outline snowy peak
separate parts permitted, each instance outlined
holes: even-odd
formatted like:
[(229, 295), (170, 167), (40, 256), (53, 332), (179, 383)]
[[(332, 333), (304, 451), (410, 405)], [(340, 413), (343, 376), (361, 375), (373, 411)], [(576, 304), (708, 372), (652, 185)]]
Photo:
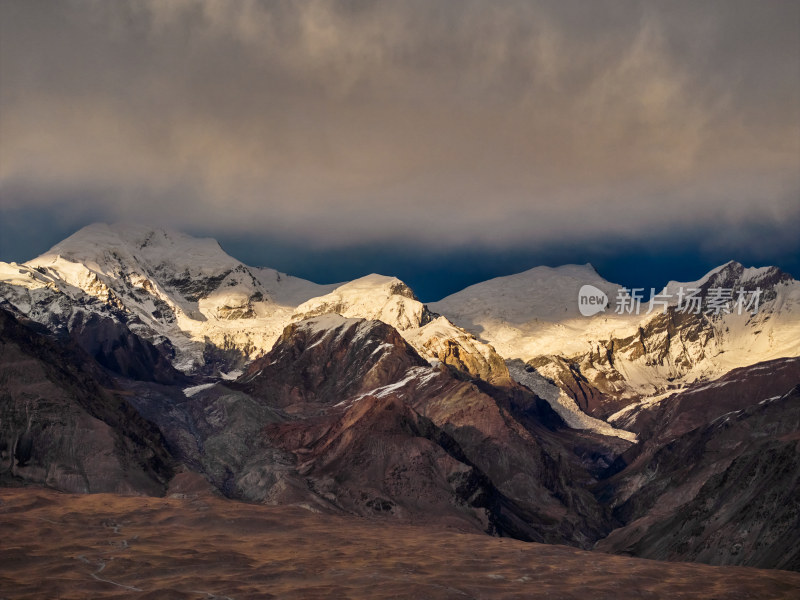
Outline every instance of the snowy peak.
[[(669, 314), (650, 310), (645, 299), (638, 310), (620, 314), (611, 309), (586, 318), (578, 314), (578, 289), (587, 284), (599, 288), (612, 300), (622, 287), (605, 281), (590, 265), (568, 265), (558, 268), (538, 267), (525, 272), (476, 284), (430, 306), (495, 349), (504, 359), (521, 359), (561, 386), (569, 394), (584, 401), (583, 410), (594, 410), (592, 402), (627, 403), (642, 395), (653, 396), (699, 379), (718, 377), (729, 370), (767, 360), (800, 354), (800, 284), (776, 267), (747, 268), (733, 260), (711, 271), (698, 281), (688, 283), (670, 282), (664, 291), (672, 300)], [(700, 297), (708, 296), (708, 288), (762, 289), (757, 315), (749, 311), (740, 313), (731, 307), (714, 315), (676, 310), (679, 287), (701, 289)]]
[(126, 224), (93, 224), (82, 229), (28, 264), (39, 271), (49, 274), (86, 293), (135, 314), (145, 322), (152, 320), (179, 324), (183, 330), (192, 321), (251, 319), (272, 312), (270, 296), (247, 266), (226, 254), (215, 240), (194, 238), (181, 233)]
[[(126, 279), (144, 277), (179, 292), (187, 301), (196, 302), (224, 283), (231, 286), (244, 284), (252, 292), (258, 291), (258, 283), (241, 263), (225, 253), (215, 240), (208, 238), (195, 238), (181, 233), (137, 225), (121, 224), (110, 225), (99, 223), (85, 227), (28, 264), (32, 266), (62, 271), (68, 276), (76, 269), (65, 266), (65, 262), (79, 264), (101, 276)], [(227, 277), (233, 281), (224, 281)]]
[(689, 282), (670, 281), (664, 289), (664, 293), (675, 294), (680, 287), (685, 289), (694, 288), (700, 289), (704, 293), (711, 288), (730, 288), (752, 290), (759, 288), (763, 290), (774, 290), (776, 286), (784, 283), (788, 284), (795, 282), (792, 276), (774, 266), (754, 267), (746, 267), (735, 261), (730, 261), (713, 269), (697, 281)]
[(96, 223), (85, 227), (56, 245), (44, 255), (59, 255), (69, 259), (84, 262), (95, 261), (117, 254), (122, 256), (133, 255), (144, 262), (169, 262), (176, 265), (197, 270), (202, 269), (211, 270), (238, 262), (223, 251), (216, 240), (209, 238), (197, 238), (175, 231), (138, 225), (120, 223), (114, 224)]
[(88, 280), (94, 279), (116, 290), (119, 286), (140, 287), (151, 293), (157, 290), (165, 301), (175, 303), (189, 314), (199, 309), (200, 313), (213, 312), (221, 318), (254, 316), (258, 311), (248, 304), (275, 304), (292, 309), (309, 298), (329, 292), (335, 286), (319, 285), (266, 268), (251, 268), (226, 253), (213, 238), (197, 238), (175, 231), (138, 225), (98, 223), (85, 227), (26, 265), (43, 273), (51, 272), (73, 286), (86, 289)]
[(513, 325), (523, 325), (533, 321), (556, 322), (569, 318), (581, 317), (578, 310), (578, 292), (583, 285), (592, 285), (602, 290), (610, 298), (614, 297), (619, 286), (611, 283), (600, 276), (591, 264), (579, 265), (571, 264), (553, 268), (541, 266), (517, 274), (491, 279), (468, 287), (431, 305), (431, 309), (448, 317), (468, 329), (490, 315), (494, 319)]
[(298, 304), (333, 289), (282, 274), (272, 269), (252, 269), (224, 252), (216, 241), (157, 228), (124, 224), (94, 224), (84, 228), (53, 247), (50, 251), (24, 265), (4, 265), (0, 270), (0, 283), (7, 284), (2, 294), (17, 310), (42, 323), (48, 323), (81, 310), (98, 311), (110, 306), (143, 337), (158, 346), (167, 339), (175, 352), (174, 364), (185, 372), (212, 372), (216, 367), (237, 368), (250, 358), (268, 351)]
[(411, 289), (398, 278), (372, 274), (340, 286), (327, 295), (309, 300), (297, 308), (291, 320), (296, 321), (327, 315), (332, 315), (380, 321), (394, 327), (418, 353), (433, 363), (443, 363), (466, 376), (497, 383), (508, 382), (508, 372), (502, 359), (492, 347), (483, 343), (445, 318), (431, 312), (417, 298)]
[[(717, 267), (695, 283), (670, 282), (666, 287), (722, 287), (764, 290), (758, 314), (678, 314), (673, 302), (669, 314), (646, 312), (646, 299), (640, 313), (617, 314), (610, 309), (587, 318), (579, 314), (578, 291), (591, 284), (613, 299), (621, 287), (602, 278), (591, 264), (541, 267), (475, 284), (432, 305), (430, 310), (400, 278), (372, 274), (343, 284), (319, 285), (266, 268), (251, 268), (225, 253), (215, 240), (145, 226), (96, 224), (85, 227), (38, 258), (23, 265), (0, 264), (0, 300), (7, 302), (15, 311), (56, 331), (69, 331), (94, 315), (117, 320), (161, 352), (176, 368), (187, 373), (217, 376), (237, 370), (269, 352), (288, 324), (330, 314), (382, 322), (394, 328), (422, 356), (432, 363), (443, 363), (464, 376), (501, 384), (510, 377), (504, 360), (536, 361), (554, 373), (540, 373), (554, 380), (589, 382), (609, 397), (626, 399), (634, 393), (650, 394), (756, 362), (800, 353), (800, 284), (776, 267), (748, 268), (733, 261)], [(581, 373), (570, 371), (579, 364)]]
[(383, 321), (401, 331), (417, 328), (431, 321), (434, 316), (416, 297), (411, 289), (398, 278), (372, 274), (339, 286), (326, 295), (308, 300), (297, 308), (292, 318), (298, 320), (329, 313), (337, 313), (343, 316)]

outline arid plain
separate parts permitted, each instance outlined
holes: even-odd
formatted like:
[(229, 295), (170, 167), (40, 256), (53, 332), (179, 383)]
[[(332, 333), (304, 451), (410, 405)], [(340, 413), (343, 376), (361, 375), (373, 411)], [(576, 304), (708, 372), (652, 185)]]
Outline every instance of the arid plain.
[(668, 563), (581, 551), (563, 546), (538, 544), (418, 526), (389, 525), (362, 518), (321, 516), (300, 508), (250, 505), (207, 495), (184, 498), (123, 497), (109, 494), (72, 495), (31, 487), (0, 490), (0, 598), (73, 599), (96, 598), (256, 599), (277, 598), (596, 598), (796, 598), (800, 592), (800, 573), (683, 563)]

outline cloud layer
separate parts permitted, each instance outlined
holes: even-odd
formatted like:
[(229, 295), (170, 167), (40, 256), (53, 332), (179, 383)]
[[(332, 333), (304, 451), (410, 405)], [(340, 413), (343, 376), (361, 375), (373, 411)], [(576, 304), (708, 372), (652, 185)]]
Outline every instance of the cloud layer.
[(800, 205), (800, 6), (795, 2), (522, 1), (290, 2), (164, 0), (36, 2), (5, 0), (0, 13), (0, 196), (8, 211), (67, 205), (111, 219), (153, 220), (177, 227), (305, 238), (320, 248), (387, 240), (442, 248), (470, 242), (496, 247), (557, 243), (588, 238), (644, 239), (664, 232), (703, 229), (703, 245), (736, 249), (760, 244), (763, 228), (780, 233), (771, 241), (795, 250)]

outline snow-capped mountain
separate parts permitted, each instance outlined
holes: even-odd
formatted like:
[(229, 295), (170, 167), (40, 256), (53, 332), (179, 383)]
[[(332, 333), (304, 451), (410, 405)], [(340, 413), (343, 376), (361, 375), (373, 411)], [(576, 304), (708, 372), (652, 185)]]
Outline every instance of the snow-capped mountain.
[(456, 326), (446, 318), (431, 312), (426, 305), (422, 304), (408, 286), (397, 278), (372, 274), (339, 286), (328, 294), (308, 300), (297, 308), (291, 319), (299, 320), (327, 313), (336, 313), (346, 317), (379, 320), (392, 326), (423, 356), (430, 360), (442, 362), (468, 375), (493, 382), (507, 380), (509, 376), (503, 360), (490, 345), (480, 342), (475, 336)]
[[(252, 360), (267, 353), (289, 323), (328, 313), (381, 321), (395, 328), (419, 354), (432, 363), (443, 363), (463, 376), (504, 386), (514, 380), (534, 389), (572, 426), (633, 439), (600, 420), (644, 398), (651, 401), (695, 381), (718, 377), (732, 369), (776, 358), (800, 354), (800, 283), (773, 267), (747, 269), (735, 262), (720, 266), (696, 282), (669, 282), (657, 297), (669, 299), (651, 312), (645, 296), (638, 313), (613, 310), (621, 287), (602, 278), (591, 265), (567, 265), (556, 268), (543, 267), (479, 283), (426, 307), (407, 285), (396, 278), (373, 274), (338, 285), (320, 285), (265, 268), (251, 268), (225, 253), (216, 241), (143, 226), (94, 224), (79, 231), (39, 257), (22, 265), (0, 263), (0, 298), (14, 312), (76, 339), (95, 357), (102, 347), (107, 364), (116, 365), (115, 346), (144, 342), (164, 358), (125, 367), (141, 373), (162, 359), (184, 374), (233, 378)], [(706, 294), (713, 288), (762, 290), (758, 310), (692, 314), (681, 311), (677, 303), (681, 289), (697, 289)], [(609, 299), (606, 309), (591, 317), (581, 316), (577, 300), (580, 288), (591, 284)], [(84, 333), (89, 317), (105, 322), (103, 340), (90, 339)], [(175, 380), (161, 365), (158, 380)]]
[[(584, 411), (603, 418), (639, 398), (658, 396), (695, 381), (715, 378), (735, 368), (777, 358), (800, 355), (800, 283), (774, 267), (748, 268), (731, 261), (693, 282), (669, 282), (656, 298), (666, 305), (655, 304), (652, 312), (645, 294), (638, 314), (608, 310), (586, 318), (578, 312), (578, 291), (586, 283), (603, 291), (611, 302), (622, 288), (601, 278), (590, 266), (570, 265), (554, 269), (539, 267), (526, 272), (477, 284), (430, 305), (484, 341), (490, 343), (507, 359), (521, 359), (572, 396)], [(679, 307), (679, 291), (697, 290), (706, 300), (713, 289), (731, 290), (731, 301), (716, 315), (703, 304), (698, 315)], [(758, 309), (739, 310), (735, 303), (740, 290), (747, 294), (760, 289)]]
[(637, 320), (627, 315), (618, 315), (612, 311), (603, 312), (592, 318), (581, 317), (577, 301), (580, 288), (585, 285), (592, 285), (603, 291), (610, 300), (615, 297), (620, 286), (604, 280), (590, 264), (582, 265), (566, 265), (554, 268), (537, 267), (518, 274), (496, 278), (473, 285), (430, 305), (431, 309), (446, 316), (455, 323), (493, 345), (505, 359), (529, 359), (538, 355), (552, 353), (567, 354), (584, 349), (587, 343), (609, 335), (613, 332), (635, 330)]
[(252, 359), (269, 351), (288, 322), (334, 312), (347, 317), (380, 320), (394, 327), (426, 358), (442, 362), (471, 376), (494, 380), (509, 378), (503, 361), (491, 347), (432, 312), (416, 298), (412, 290), (399, 279), (374, 274), (340, 285), (320, 285), (266, 268), (251, 268), (225, 253), (215, 240), (194, 238), (181, 233), (126, 224), (93, 224), (82, 229), (41, 256), (22, 265), (0, 263), (0, 297), (4, 298), (17, 312), (56, 331), (69, 332), (89, 314), (98, 314), (123, 323), (131, 332), (159, 348), (175, 367), (184, 373), (213, 375), (230, 371), (234, 373)]
[(432, 320), (433, 316), (425, 305), (420, 302), (410, 288), (398, 278), (372, 274), (341, 285), (325, 295), (307, 300), (296, 309), (293, 318), (298, 320), (327, 313), (337, 313), (343, 316), (379, 320), (391, 325), (400, 331), (421, 327)]
[[(467, 377), (507, 386), (512, 380), (503, 358), (493, 347), (422, 304), (409, 287), (397, 278), (372, 274), (341, 285), (319, 285), (269, 269), (248, 267), (224, 252), (215, 240), (194, 238), (180, 233), (138, 226), (97, 224), (88, 226), (27, 264), (0, 265), (0, 294), (19, 313), (54, 330), (73, 334), (89, 314), (101, 315), (110, 322), (119, 323), (156, 348), (183, 373), (233, 378), (247, 362), (269, 351), (287, 324), (327, 313), (381, 321), (394, 327), (419, 354), (435, 364), (440, 362)], [(564, 394), (546, 394), (547, 399), (575, 426), (629, 438), (634, 437), (588, 417), (575, 418), (575, 403)], [(93, 340), (84, 346), (96, 347), (99, 341)], [(108, 347), (117, 341), (102, 341)]]
[(213, 372), (214, 368), (238, 367), (253, 356), (267, 352), (298, 305), (309, 298), (327, 293), (335, 286), (319, 285), (268, 269), (250, 268), (225, 253), (216, 241), (191, 237), (180, 233), (138, 226), (95, 224), (82, 229), (41, 256), (22, 265), (0, 264), (0, 283), (3, 297), (19, 312), (48, 326), (69, 328), (76, 315), (85, 311), (112, 312), (126, 323), (134, 333), (166, 350), (176, 368), (185, 372)]
[[(456, 325), (444, 316), (433, 313), (417, 299), (412, 290), (397, 278), (382, 276), (373, 274), (342, 285), (325, 296), (310, 299), (295, 310), (293, 321), (333, 312), (349, 317), (379, 320), (395, 327), (408, 343), (429, 360), (441, 362), (462, 373), (497, 385), (507, 385), (513, 378), (503, 358), (494, 348), (463, 328)], [(633, 441), (637, 436), (582, 413), (573, 400), (556, 386), (542, 379), (537, 388), (531, 387), (535, 373), (517, 373), (513, 380), (532, 388), (571, 426)], [(568, 282), (562, 287), (570, 289), (580, 282), (580, 275), (590, 271), (597, 282), (611, 290), (611, 284), (601, 282), (591, 266), (574, 268), (566, 267)], [(515, 286), (511, 285), (502, 295), (510, 300), (508, 312), (530, 310), (522, 300), (514, 296)], [(548, 307), (553, 305), (554, 291), (546, 288), (542, 291), (535, 281), (524, 289), (541, 297), (550, 294)], [(481, 311), (492, 305), (493, 293), (486, 293)], [(548, 316), (554, 319), (560, 312), (560, 308), (553, 308)]]
[[(669, 282), (658, 294), (659, 310), (618, 313), (613, 305), (620, 287), (602, 279), (590, 265), (541, 268), (479, 284), (428, 307), (399, 279), (374, 274), (339, 285), (318, 285), (266, 269), (252, 268), (227, 255), (214, 241), (140, 227), (96, 225), (84, 229), (28, 264), (0, 264), (0, 485), (28, 482), (70, 492), (115, 491), (161, 495), (188, 489), (182, 481), (233, 499), (304, 506), (315, 511), (462, 529), (650, 557), (800, 569), (793, 504), (798, 474), (798, 364), (800, 283), (775, 268), (746, 269), (737, 263), (726, 263), (695, 282)], [(709, 297), (730, 290), (724, 310), (685, 311), (683, 300), (690, 289)], [(607, 298), (606, 310), (585, 318), (579, 309), (578, 293), (586, 284)], [(734, 301), (759, 291), (759, 305), (738, 309)]]

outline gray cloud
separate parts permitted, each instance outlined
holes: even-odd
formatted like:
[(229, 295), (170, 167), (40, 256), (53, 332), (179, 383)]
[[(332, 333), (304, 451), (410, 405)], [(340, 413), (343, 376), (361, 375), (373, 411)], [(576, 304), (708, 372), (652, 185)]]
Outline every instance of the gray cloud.
[(708, 246), (750, 247), (759, 238), (746, 224), (797, 224), (800, 191), (800, 6), (795, 2), (630, 2), (476, 2), (296, 2), (144, 0), (133, 2), (75, 1), (58, 3), (3, 1), (0, 37), (0, 191), (6, 208), (47, 207), (83, 191), (101, 214), (121, 219), (155, 219), (180, 227), (298, 235), (320, 246), (389, 239), (447, 247), (469, 239), (489, 245), (545, 244), (583, 235), (641, 238), (656, 232), (708, 223)]

